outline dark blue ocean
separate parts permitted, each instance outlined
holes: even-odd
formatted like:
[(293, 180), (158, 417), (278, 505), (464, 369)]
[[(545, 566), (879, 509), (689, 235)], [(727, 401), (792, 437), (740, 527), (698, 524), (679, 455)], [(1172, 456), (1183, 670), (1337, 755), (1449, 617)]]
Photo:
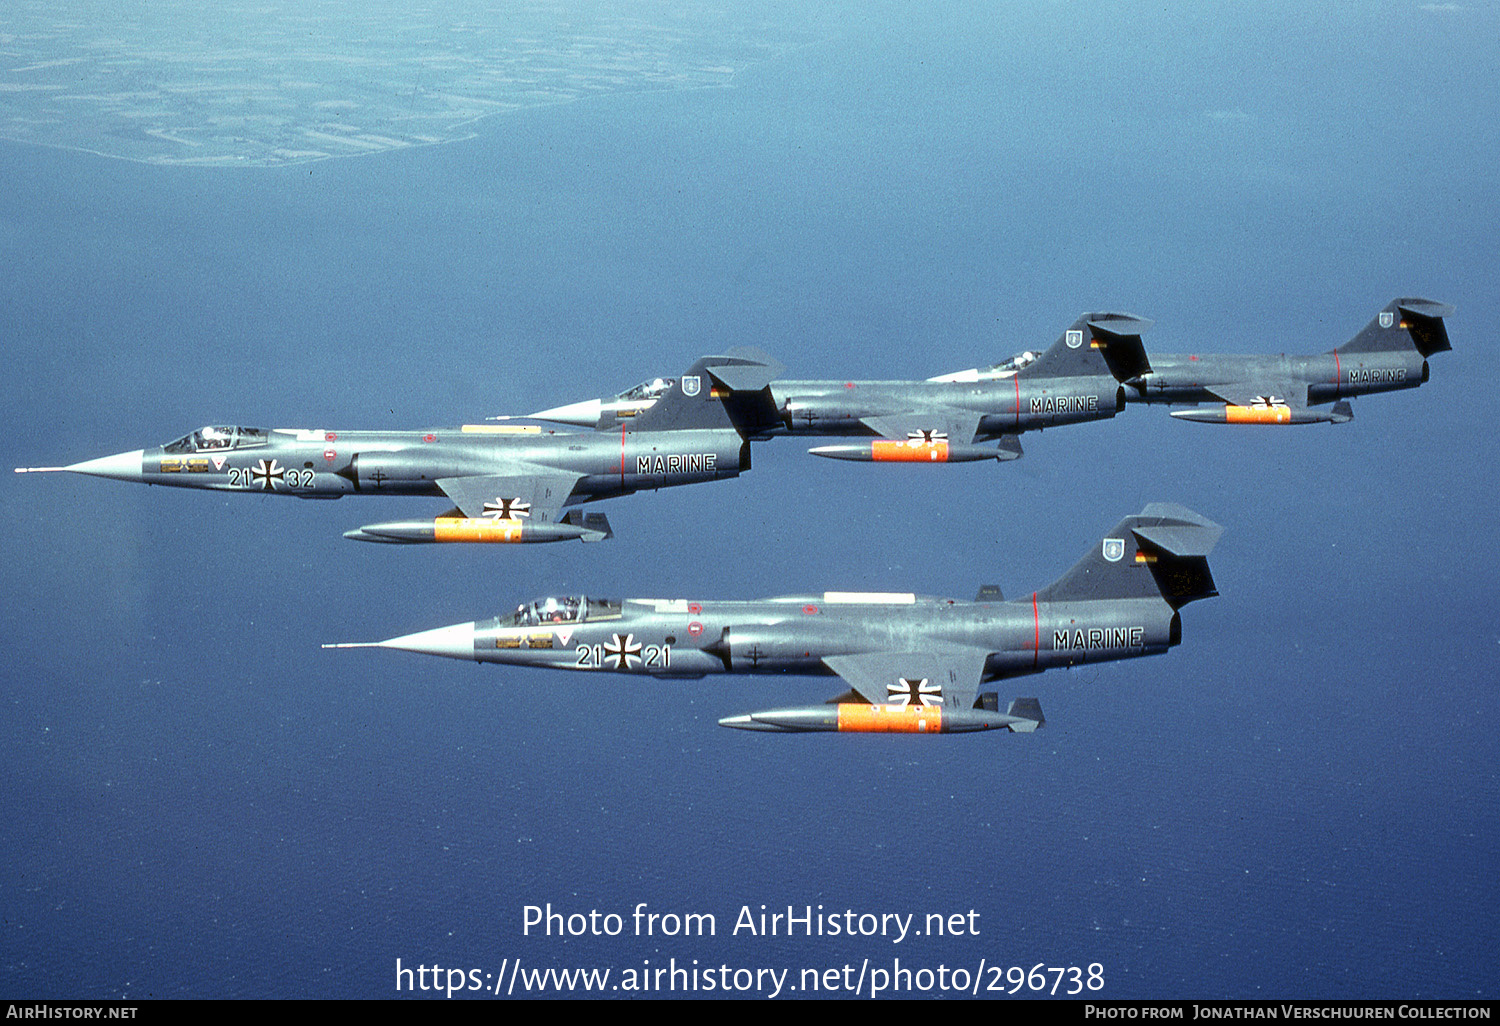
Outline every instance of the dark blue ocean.
[[(1, 491), (0, 993), (8, 997), (396, 997), (397, 967), (544, 968), (790, 970), (960, 969), (990, 985), (990, 967), (1100, 966), (1103, 998), (1495, 998), (1500, 928), (1500, 640), (1493, 387), (1500, 137), (1491, 7), (1359, 5), (1201, 12), (1042, 8), (941, 16), (880, 9), (739, 75), (733, 88), (612, 96), (489, 118), (470, 142), (275, 169), (171, 169), (0, 142), (0, 463), (49, 466), (162, 443), (208, 423), (336, 429), (447, 426), (613, 393), (734, 345), (761, 345), (799, 377), (930, 377), (1047, 345), (1083, 310), (1124, 309), (1156, 320), (1145, 345), (1160, 352), (1326, 352), (1398, 295), (1449, 301), (1452, 344), (1421, 389), (1356, 400), (1352, 424), (1277, 430), (1212, 428), (1134, 407), (1112, 421), (1025, 436), (1018, 463), (906, 468), (819, 461), (794, 439), (761, 444), (741, 479), (604, 503), (618, 537), (605, 544), (501, 548), (356, 546), (339, 535), (366, 522), (437, 514), (437, 499), (321, 502), (152, 488), (76, 476), (4, 476)], [(827, 589), (909, 591), (968, 599), (984, 583), (1018, 596), (1052, 581), (1121, 517), (1157, 500), (1185, 503), (1227, 528), (1211, 562), (1222, 596), (1183, 610), (1183, 644), (1165, 656), (1000, 683), (1001, 698), (1037, 694), (1049, 720), (1040, 733), (917, 738), (758, 735), (720, 729), (719, 716), (831, 698), (836, 679), (730, 677), (681, 683), (480, 667), (401, 653), (321, 650), (492, 615), (545, 594), (742, 599)], [(734, 924), (766, 912), (964, 914), (963, 936), (759, 936)], [(623, 916), (620, 937), (525, 934), (526, 905)], [(715, 936), (634, 937), (630, 912), (713, 914)]]

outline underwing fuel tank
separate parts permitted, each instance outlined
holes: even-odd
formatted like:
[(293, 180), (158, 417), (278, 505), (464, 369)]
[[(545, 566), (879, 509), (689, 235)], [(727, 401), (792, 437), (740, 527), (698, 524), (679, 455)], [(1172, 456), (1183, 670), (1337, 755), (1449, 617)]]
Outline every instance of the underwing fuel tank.
[(1021, 454), (1020, 446), (1012, 437), (1008, 437), (999, 448), (952, 442), (943, 439), (931, 440), (916, 439), (900, 440), (878, 439), (869, 442), (840, 444), (810, 448), (811, 454), (834, 459), (863, 462), (948, 463), (994, 460), (1006, 461), (1018, 458)]
[(1229, 404), (1217, 407), (1171, 411), (1170, 416), (1187, 421), (1220, 424), (1269, 424), (1346, 423), (1353, 418), (1352, 406), (1346, 401), (1340, 401), (1326, 411), (1302, 408), (1296, 409), (1284, 404), (1255, 404), (1246, 406)]
[(1030, 732), (1045, 724), (1037, 699), (1016, 699), (1005, 713), (983, 708), (964, 709), (921, 705), (907, 706), (843, 703), (764, 711), (719, 719), (720, 726), (753, 731), (791, 733), (830, 732), (935, 734), (940, 733), (963, 733), (1005, 729), (1015, 732)]
[(533, 522), (521, 519), (470, 518), (459, 516), (446, 516), (427, 521), (403, 521), (368, 525), (344, 533), (345, 539), (392, 544), (467, 543), (529, 544), (576, 540), (593, 543), (613, 536), (605, 514), (595, 513), (582, 514), (575, 511), (568, 514), (559, 522)]

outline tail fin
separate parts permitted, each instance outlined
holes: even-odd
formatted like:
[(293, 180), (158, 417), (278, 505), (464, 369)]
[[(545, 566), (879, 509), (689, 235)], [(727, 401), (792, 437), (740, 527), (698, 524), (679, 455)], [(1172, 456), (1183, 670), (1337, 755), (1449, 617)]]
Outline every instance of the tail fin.
[(1334, 351), (1342, 354), (1357, 353), (1404, 351), (1415, 348), (1424, 359), (1438, 352), (1451, 350), (1451, 346), (1443, 319), (1455, 312), (1451, 305), (1414, 297), (1393, 300), (1358, 334)]
[(745, 439), (768, 439), (782, 424), (782, 419), (770, 387), (771, 382), (783, 374), (786, 368), (778, 360), (756, 347), (738, 347), (728, 351), (724, 358), (747, 362), (722, 366), (712, 371), (722, 391), (727, 413), (736, 428)]
[(754, 434), (761, 406), (768, 405), (774, 414), (774, 403), (769, 396), (769, 384), (785, 370), (780, 363), (757, 349), (744, 348), (725, 355), (702, 357), (649, 408), (634, 418), (632, 430), (641, 432), (699, 428), (733, 428), (743, 435)]
[(1011, 724), (1010, 728), (1012, 732), (1031, 732), (1046, 725), (1045, 718), (1037, 698), (1033, 697), (1023, 697), (1012, 700), (1007, 709), (1007, 715), (1018, 718), (1020, 722)]
[(1150, 368), (1140, 336), (1154, 322), (1126, 313), (1099, 312), (1083, 314), (1039, 357), (1016, 374), (1020, 378), (1112, 375), (1116, 380), (1124, 381), (1148, 372)]
[(1159, 595), (1175, 609), (1195, 600), (1218, 595), (1206, 558), (1224, 529), (1184, 506), (1168, 503), (1151, 503), (1138, 515), (1126, 517), (1062, 577), (1035, 596), (1040, 601), (1054, 601), (1154, 597)]
[(605, 514), (601, 513), (571, 510), (561, 518), (561, 522), (584, 529), (584, 533), (580, 536), (580, 541), (591, 542), (606, 540), (613, 537), (613, 532)]

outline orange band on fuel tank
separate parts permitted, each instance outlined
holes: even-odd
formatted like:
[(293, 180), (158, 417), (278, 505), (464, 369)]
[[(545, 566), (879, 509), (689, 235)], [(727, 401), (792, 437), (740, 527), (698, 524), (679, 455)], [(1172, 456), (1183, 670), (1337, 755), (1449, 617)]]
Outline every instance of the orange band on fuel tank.
[(871, 460), (877, 462), (948, 462), (948, 443), (944, 441), (924, 442), (878, 440), (872, 443), (871, 452)]
[(838, 705), (838, 732), (918, 733), (942, 733), (942, 710), (940, 706), (915, 706), (867, 705), (847, 703)]
[(1286, 406), (1249, 406), (1225, 405), (1225, 423), (1283, 424), (1291, 422), (1291, 409)]
[(476, 542), (517, 543), (522, 541), (522, 522), (514, 519), (454, 518), (434, 519), (434, 542)]

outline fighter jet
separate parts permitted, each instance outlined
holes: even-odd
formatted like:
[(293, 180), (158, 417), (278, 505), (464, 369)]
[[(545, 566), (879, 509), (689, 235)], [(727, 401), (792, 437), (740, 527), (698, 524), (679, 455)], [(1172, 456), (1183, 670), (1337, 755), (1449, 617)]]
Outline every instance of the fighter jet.
[(1033, 731), (1045, 722), (1036, 698), (1016, 698), (1001, 713), (997, 693), (981, 689), (986, 682), (1038, 673), (1048, 668), (1159, 654), (1181, 642), (1180, 607), (1218, 594), (1206, 558), (1223, 529), (1179, 505), (1158, 503), (1120, 521), (1056, 582), (1017, 600), (1004, 601), (997, 586), (982, 587), (974, 603), (902, 594), (833, 592), (749, 601), (551, 597), (521, 605), (511, 615), (432, 629), (379, 642), (331, 644), (324, 648), (386, 648), (479, 662), (693, 680), (711, 673), (837, 675), (849, 689), (826, 704), (733, 715), (718, 721), (728, 728), (774, 732), (952, 733), (990, 730)]
[[(1345, 423), (1354, 415), (1347, 398), (1363, 394), (1416, 387), (1429, 379), (1428, 357), (1451, 348), (1443, 318), (1454, 312), (1449, 305), (1418, 298), (1393, 299), (1359, 334), (1343, 345), (1317, 356), (1150, 355), (1148, 371), (1126, 380), (1125, 398), (1131, 402), (1179, 404), (1214, 404), (1210, 407), (1173, 411), (1174, 418), (1207, 423), (1264, 424)], [(1327, 403), (1334, 404), (1326, 410), (1313, 409)]]
[[(803, 436), (860, 436), (873, 439), (811, 448), (812, 454), (837, 459), (875, 462), (934, 463), (1015, 459), (1023, 454), (1017, 436), (1024, 431), (1114, 417), (1125, 405), (1122, 381), (1138, 377), (1149, 369), (1139, 335), (1152, 322), (1123, 312), (1082, 314), (1045, 352), (1028, 351), (989, 367), (968, 369), (920, 381), (772, 381), (754, 395), (738, 395), (739, 420), (754, 439), (784, 434)], [(673, 383), (671, 378), (655, 378), (609, 399), (596, 399), (540, 411), (525, 418), (606, 429), (643, 415)], [(759, 362), (771, 362), (762, 352), (750, 351)], [(980, 444), (999, 439), (997, 449)]]
[(346, 495), (445, 495), (455, 507), (433, 519), (372, 524), (344, 533), (347, 539), (388, 543), (463, 542), (518, 543), (603, 540), (613, 534), (603, 513), (561, 512), (565, 506), (651, 489), (736, 477), (750, 466), (750, 446), (734, 423), (725, 397), (732, 389), (751, 394), (780, 369), (743, 357), (719, 356), (701, 358), (661, 396), (652, 409), (615, 430), (562, 434), (532, 426), (484, 425), (406, 432), (267, 429), (231, 426), (205, 427), (158, 448), (126, 452), (60, 467), (17, 468), (17, 473), (70, 472), (127, 481), (245, 493), (290, 495), (310, 499), (336, 499)]

